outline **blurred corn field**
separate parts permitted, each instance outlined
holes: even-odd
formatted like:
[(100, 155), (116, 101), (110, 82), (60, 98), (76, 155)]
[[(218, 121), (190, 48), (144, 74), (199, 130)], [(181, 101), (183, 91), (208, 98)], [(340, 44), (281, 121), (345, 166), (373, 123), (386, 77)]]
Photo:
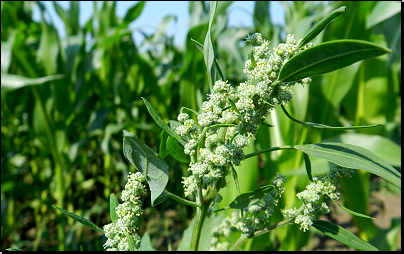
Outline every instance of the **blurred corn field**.
[[(127, 179), (128, 172), (135, 170), (124, 157), (122, 150), (123, 128), (133, 133), (158, 153), (162, 130), (153, 121), (141, 99), (146, 98), (166, 122), (177, 117), (182, 106), (198, 110), (209, 92), (209, 88), (203, 56), (191, 40), (203, 42), (208, 28), (209, 2), (188, 2), (190, 18), (186, 41), (182, 47), (174, 46), (174, 36), (167, 36), (167, 25), (177, 17), (170, 15), (162, 18), (156, 33), (147, 35), (141, 45), (136, 45), (129, 24), (136, 21), (147, 2), (134, 3), (122, 19), (116, 16), (116, 2), (94, 2), (94, 13), (83, 27), (79, 25), (80, 3), (72, 1), (68, 9), (64, 9), (55, 1), (53, 6), (65, 25), (66, 36), (61, 38), (52, 22), (44, 18), (48, 11), (42, 2), (1, 1), (1, 249), (18, 248), (25, 250), (103, 250), (104, 236), (61, 214), (50, 206), (55, 205), (90, 220), (100, 227), (110, 223), (109, 208), (109, 195), (114, 192), (119, 198)], [(219, 2), (212, 31), (215, 55), (226, 79), (235, 86), (247, 79), (242, 69), (252, 47), (243, 41), (249, 33), (259, 32), (275, 46), (284, 40), (289, 32), (299, 40), (326, 14), (341, 6), (347, 6), (346, 12), (328, 26), (323, 33), (314, 40), (313, 44), (336, 39), (357, 39), (371, 41), (391, 49), (392, 53), (357, 63), (340, 70), (314, 77), (309, 87), (294, 87), (294, 98), (288, 106), (288, 111), (299, 120), (335, 126), (342, 126), (387, 123), (382, 127), (349, 131), (333, 131), (308, 128), (292, 122), (277, 108), (268, 120), (275, 128), (260, 128), (253, 145), (246, 148), (246, 152), (287, 144), (315, 143), (322, 141), (336, 141), (359, 145), (371, 151), (401, 172), (401, 6), (399, 2), (309, 2), (281, 2), (285, 11), (286, 23), (284, 27), (271, 23), (270, 2), (256, 1), (253, 15), (254, 27), (227, 27), (232, 1)], [(308, 183), (301, 152), (281, 151), (245, 160), (237, 169), (242, 194), (270, 182), (277, 171), (287, 176), (286, 192), (278, 207), (299, 206), (295, 194), (303, 190)], [(142, 197), (144, 211), (139, 234), (149, 233), (154, 247), (159, 250), (176, 249), (194, 211), (169, 199), (152, 208), (149, 195)], [(342, 202), (347, 208), (363, 214), (369, 214), (371, 204), (384, 204), (373, 193), (384, 192), (401, 198), (400, 190), (379, 178), (357, 170), (354, 177), (343, 182)], [(295, 224), (250, 240), (242, 246), (244, 250), (313, 250), (313, 237), (319, 233), (313, 230), (303, 233)], [(382, 250), (397, 250), (401, 244), (398, 239), (401, 228), (401, 215), (389, 218), (387, 228), (381, 228), (373, 221), (359, 217), (351, 218), (357, 235)], [(181, 177), (187, 175), (187, 165), (177, 162), (169, 155), (163, 155), (170, 168), (169, 191), (183, 196)], [(330, 167), (328, 161), (312, 158), (313, 174), (320, 175), (327, 173)], [(222, 206), (228, 205), (238, 194), (229, 178), (229, 188), (222, 190)], [(39, 8), (41, 15), (40, 23), (33, 20), (33, 8)], [(283, 218), (277, 209), (271, 222), (276, 223)]]

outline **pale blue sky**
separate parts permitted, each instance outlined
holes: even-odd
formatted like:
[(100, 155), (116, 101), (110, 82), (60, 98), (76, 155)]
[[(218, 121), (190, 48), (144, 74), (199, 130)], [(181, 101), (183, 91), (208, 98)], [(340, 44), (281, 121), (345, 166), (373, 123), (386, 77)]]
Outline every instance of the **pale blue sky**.
[[(188, 25), (189, 13), (188, 11), (189, 1), (147, 1), (141, 14), (135, 21), (130, 24), (130, 29), (139, 28), (149, 35), (154, 33), (160, 21), (167, 15), (172, 14), (177, 16), (177, 22), (171, 22), (167, 32), (169, 36), (174, 35), (174, 43), (177, 45), (184, 45), (187, 31), (188, 31)], [(253, 23), (254, 1), (235, 1), (230, 6), (228, 10), (230, 11), (229, 26), (247, 27), (251, 27)], [(53, 4), (49, 1), (42, 1), (52, 18), (53, 23), (58, 31), (60, 37), (65, 37), (66, 33), (63, 22), (59, 17), (53, 7)], [(81, 26), (85, 24), (93, 13), (93, 1), (79, 1), (80, 11), (79, 21)], [(284, 11), (280, 3), (276, 1), (270, 3), (270, 13), (273, 22), (282, 25), (285, 23)], [(116, 10), (117, 16), (123, 18), (129, 8), (140, 1), (117, 1)], [(139, 45), (144, 39), (143, 35), (139, 32), (134, 32), (135, 43)], [(57, 1), (62, 8), (68, 9), (71, 4), (67, 1)], [(41, 16), (37, 7), (34, 11), (34, 20), (39, 21)]]

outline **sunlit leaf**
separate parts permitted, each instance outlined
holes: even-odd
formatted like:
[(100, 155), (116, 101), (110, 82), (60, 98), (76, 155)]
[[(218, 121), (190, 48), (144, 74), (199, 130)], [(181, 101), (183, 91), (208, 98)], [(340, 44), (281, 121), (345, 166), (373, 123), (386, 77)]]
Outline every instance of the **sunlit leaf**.
[(322, 43), (316, 46), (309, 48), (289, 59), (281, 69), (278, 80), (280, 82), (290, 82), (317, 75), (333, 71), (350, 65), (356, 62), (366, 59), (379, 56), (386, 53), (390, 53), (391, 51), (376, 44), (370, 42), (357, 40), (336, 40), (334, 41)]
[(298, 47), (301, 47), (305, 45), (309, 42), (313, 40), (331, 21), (337, 17), (343, 12), (346, 10), (346, 7), (344, 6), (337, 9), (332, 12), (327, 16), (320, 21), (308, 32), (299, 44)]
[(400, 187), (401, 187), (401, 174), (391, 166), (382, 160), (377, 156), (371, 152), (361, 147), (354, 145), (330, 142), (323, 143), (302, 145), (296, 145), (292, 148), (298, 149), (310, 155), (328, 160), (340, 166), (355, 169), (359, 169), (370, 172), (387, 180)]
[(322, 232), (328, 236), (338, 241), (356, 249), (366, 251), (377, 251), (378, 249), (366, 242), (347, 230), (339, 226), (329, 222), (320, 220), (318, 220), (313, 222), (313, 227), (314, 227)]

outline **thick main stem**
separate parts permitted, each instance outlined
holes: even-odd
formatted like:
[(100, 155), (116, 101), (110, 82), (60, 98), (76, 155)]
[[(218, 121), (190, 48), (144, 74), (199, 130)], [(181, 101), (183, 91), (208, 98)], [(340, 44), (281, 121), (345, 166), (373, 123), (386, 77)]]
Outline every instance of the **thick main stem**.
[(191, 240), (190, 251), (198, 251), (200, 240), (203, 224), (206, 218), (207, 213), (208, 209), (211, 202), (209, 202), (209, 204), (205, 204), (202, 206), (197, 208), (197, 211), (196, 218), (194, 226)]

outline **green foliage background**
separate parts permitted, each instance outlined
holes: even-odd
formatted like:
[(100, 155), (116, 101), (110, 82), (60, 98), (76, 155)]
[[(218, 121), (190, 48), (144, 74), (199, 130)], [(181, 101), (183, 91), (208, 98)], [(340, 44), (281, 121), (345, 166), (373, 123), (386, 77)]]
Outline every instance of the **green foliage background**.
[[(142, 45), (136, 45), (127, 26), (140, 15), (146, 2), (135, 3), (122, 20), (115, 15), (116, 2), (94, 3), (94, 14), (82, 28), (78, 21), (80, 9), (77, 2), (70, 2), (70, 8), (65, 10), (53, 2), (55, 9), (65, 24), (67, 37), (60, 38), (53, 24), (44, 18), (47, 11), (41, 2), (2, 2), (1, 8), (1, 250), (12, 247), (27, 250), (103, 250), (104, 236), (62, 215), (50, 206), (55, 205), (90, 220), (100, 227), (110, 223), (108, 204), (110, 194), (115, 193), (119, 198), (127, 179), (128, 172), (135, 170), (122, 155), (122, 129), (135, 133), (144, 143), (158, 151), (161, 131), (149, 114), (141, 98), (145, 96), (165, 121), (176, 118), (182, 106), (198, 110), (209, 89), (203, 55), (190, 40), (203, 42), (208, 28), (209, 6), (207, 2), (189, 2), (190, 21), (185, 47), (176, 47), (166, 33), (169, 20), (177, 20), (171, 14), (162, 19), (156, 33), (147, 37)], [(287, 144), (317, 143), (323, 141), (338, 141), (359, 145), (372, 151), (401, 172), (401, 5), (397, 2), (282, 2), (286, 15), (286, 27), (270, 23), (270, 2), (256, 1), (254, 13), (254, 27), (245, 28), (227, 27), (230, 2), (219, 2), (212, 30), (215, 55), (226, 79), (235, 86), (247, 78), (242, 71), (251, 47), (243, 42), (248, 33), (259, 32), (275, 46), (285, 40), (287, 33), (295, 34), (295, 39), (301, 39), (324, 15), (341, 6), (347, 6), (346, 12), (336, 19), (314, 40), (313, 44), (336, 39), (357, 39), (371, 41), (391, 49), (393, 53), (357, 63), (346, 68), (313, 78), (309, 87), (295, 87), (295, 96), (288, 106), (288, 111), (299, 120), (335, 126), (360, 125), (386, 123), (383, 127), (342, 132), (309, 128), (292, 122), (277, 108), (266, 122), (276, 126), (272, 128), (260, 128), (255, 141), (245, 152)], [(277, 171), (288, 177), (285, 195), (278, 206), (300, 206), (294, 195), (310, 183), (305, 174), (302, 152), (280, 151), (245, 160), (237, 169), (242, 193), (269, 183)], [(193, 214), (193, 210), (168, 200), (151, 209), (149, 195), (142, 198), (145, 211), (140, 228), (140, 235), (148, 231), (155, 249), (176, 248)], [(343, 183), (343, 205), (359, 213), (368, 214), (370, 193), (383, 187), (391, 193), (398, 193), (392, 186), (367, 173), (356, 171), (355, 177)], [(287, 226), (249, 241), (242, 248), (246, 250), (290, 250), (309, 249), (314, 230), (304, 233), (298, 230), (298, 226)], [(388, 233), (398, 236), (397, 226), (401, 227), (401, 217), (394, 220), (390, 229), (380, 231), (370, 219), (354, 218), (358, 236), (383, 250), (397, 250), (397, 240), (387, 240)], [(187, 175), (187, 165), (175, 161), (169, 154), (164, 157), (170, 168), (169, 191), (183, 197), (181, 177)], [(229, 189), (220, 191), (224, 198), (220, 206), (227, 206), (238, 194), (229, 177)], [(312, 159), (313, 174), (324, 174), (331, 168), (327, 161)], [(37, 4), (41, 11), (41, 23), (32, 20), (32, 10)], [(272, 224), (282, 219), (278, 210), (273, 217)]]

